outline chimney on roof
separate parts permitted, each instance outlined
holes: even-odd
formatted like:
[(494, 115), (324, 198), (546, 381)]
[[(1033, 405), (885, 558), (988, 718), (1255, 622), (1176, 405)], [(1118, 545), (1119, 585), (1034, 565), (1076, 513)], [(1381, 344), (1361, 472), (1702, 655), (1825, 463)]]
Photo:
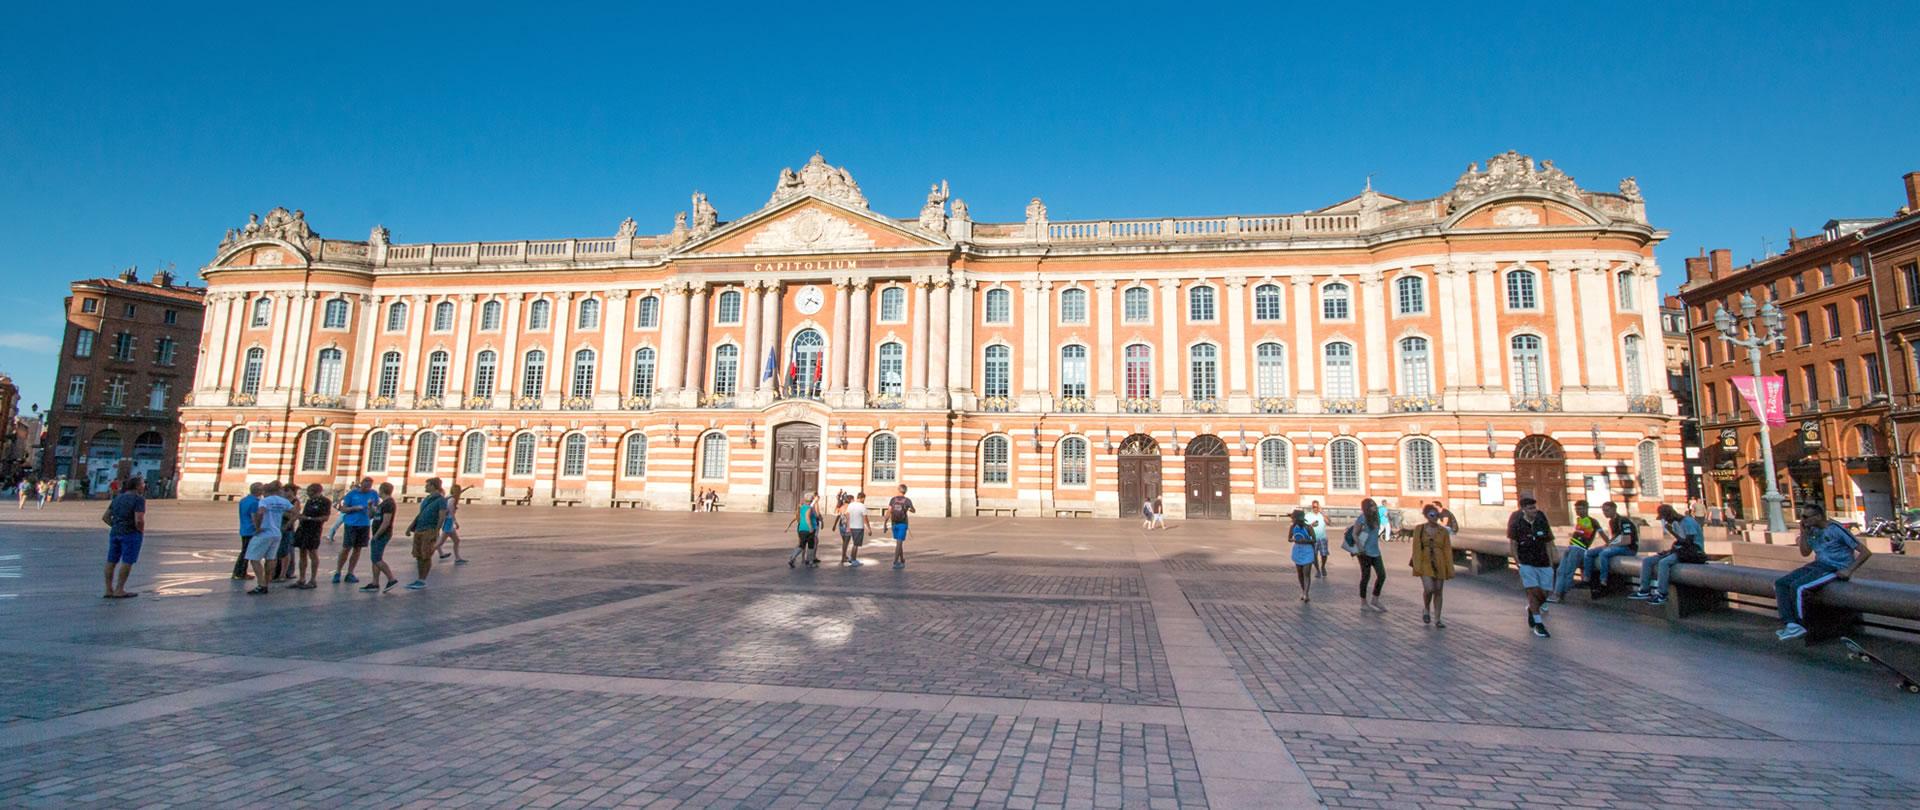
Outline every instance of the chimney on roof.
[(1910, 213), (1920, 211), (1920, 172), (1909, 172), (1903, 176), (1907, 202), (1906, 210)]
[(1686, 284), (1690, 287), (1699, 284), (1707, 283), (1712, 280), (1712, 276), (1708, 258), (1704, 255), (1696, 257), (1684, 257), (1687, 280)]
[(1732, 273), (1731, 256), (1731, 250), (1724, 248), (1713, 250), (1710, 255), (1711, 271), (1714, 278), (1720, 278)]

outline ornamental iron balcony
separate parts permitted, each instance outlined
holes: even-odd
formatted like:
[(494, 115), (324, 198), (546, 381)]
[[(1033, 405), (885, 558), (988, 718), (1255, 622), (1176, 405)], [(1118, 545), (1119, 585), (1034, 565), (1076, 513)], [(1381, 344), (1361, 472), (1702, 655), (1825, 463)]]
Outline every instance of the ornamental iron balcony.
[(513, 402), (513, 407), (516, 410), (527, 411), (539, 410), (543, 406), (542, 398), (537, 396), (523, 396), (516, 398)]
[(1207, 398), (1189, 399), (1186, 403), (1186, 411), (1190, 413), (1219, 413), (1224, 411), (1224, 405), (1218, 398)]
[(1061, 413), (1091, 413), (1093, 409), (1092, 401), (1083, 396), (1064, 396), (1057, 401), (1057, 411)]
[(257, 395), (243, 392), (234, 394), (229, 401), (229, 405), (237, 407), (246, 407), (255, 405), (257, 401)]
[(565, 398), (561, 401), (560, 406), (561, 410), (576, 411), (592, 410), (592, 397), (583, 396), (574, 396)]
[(303, 403), (306, 407), (323, 408), (338, 408), (343, 407), (343, 398), (336, 394), (309, 393), (303, 399)]
[(1363, 413), (1366, 409), (1365, 399), (1355, 398), (1330, 398), (1322, 400), (1322, 409), (1324, 413), (1333, 414), (1354, 414)]
[(874, 409), (898, 409), (904, 407), (904, 399), (900, 393), (881, 393), (867, 399), (866, 407)]
[(1160, 403), (1154, 399), (1142, 397), (1126, 398), (1121, 403), (1121, 410), (1126, 413), (1142, 414), (1147, 413), (1158, 413), (1160, 409)]
[(636, 395), (627, 397), (623, 399), (621, 405), (623, 409), (630, 410), (648, 410), (652, 408), (652, 396)]
[(795, 380), (786, 384), (783, 388), (783, 398), (792, 399), (821, 400), (823, 396), (823, 386), (819, 380), (806, 381), (800, 380)]
[(1559, 412), (1563, 410), (1560, 395), (1542, 395), (1533, 397), (1514, 396), (1511, 400), (1511, 410), (1529, 412)]
[(1290, 414), (1296, 412), (1296, 401), (1290, 397), (1263, 397), (1255, 401), (1254, 405), (1257, 412), (1264, 414)]
[(416, 398), (414, 407), (417, 409), (440, 409), (444, 407), (444, 396), (430, 395)]
[(731, 393), (716, 393), (705, 394), (698, 402), (699, 407), (717, 409), (728, 409), (736, 407), (735, 395)]
[(1389, 398), (1389, 411), (1395, 413), (1412, 413), (1436, 411), (1440, 409), (1440, 404), (1437, 398), (1427, 395), (1418, 395), (1416, 396), (1394, 396)]
[(1005, 396), (992, 396), (983, 398), (979, 402), (979, 408), (982, 412), (1007, 413), (1013, 410), (1013, 400)]
[(469, 410), (488, 410), (492, 408), (493, 401), (491, 397), (485, 396), (474, 396), (465, 398), (464, 407)]
[(389, 396), (376, 396), (369, 399), (367, 404), (369, 408), (376, 409), (391, 409), (395, 407), (395, 401), (393, 397)]
[(1629, 397), (1628, 404), (1628, 412), (1633, 413), (1654, 414), (1661, 413), (1663, 409), (1662, 399), (1658, 394)]

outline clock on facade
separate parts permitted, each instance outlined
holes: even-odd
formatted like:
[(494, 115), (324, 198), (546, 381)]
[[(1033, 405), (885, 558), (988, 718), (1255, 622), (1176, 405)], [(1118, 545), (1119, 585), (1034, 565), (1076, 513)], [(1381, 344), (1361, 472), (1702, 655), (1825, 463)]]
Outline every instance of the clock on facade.
[(824, 294), (818, 286), (807, 286), (802, 288), (797, 292), (795, 302), (796, 307), (799, 312), (806, 315), (817, 314), (824, 304)]

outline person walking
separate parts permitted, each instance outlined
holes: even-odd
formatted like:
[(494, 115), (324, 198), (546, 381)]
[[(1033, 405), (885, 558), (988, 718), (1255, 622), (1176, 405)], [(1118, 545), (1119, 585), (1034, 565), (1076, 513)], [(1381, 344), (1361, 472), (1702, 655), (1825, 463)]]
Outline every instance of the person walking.
[(1318, 578), (1326, 578), (1326, 566), (1329, 556), (1329, 548), (1327, 536), (1327, 522), (1319, 501), (1315, 500), (1311, 502), (1305, 516), (1305, 520), (1313, 533), (1315, 541), (1314, 549), (1317, 558), (1316, 565)]
[(1153, 530), (1155, 521), (1154, 514), (1154, 508), (1152, 499), (1143, 499), (1141, 509), (1143, 520), (1143, 531), (1149, 531)]
[[(1359, 560), (1361, 569), (1359, 590), (1363, 609), (1387, 612), (1379, 599), (1386, 577), (1380, 545), (1387, 526), (1382, 511), (1371, 497), (1361, 502), (1360, 514), (1346, 532), (1343, 548)], [(1373, 580), (1371, 601), (1368, 595), (1369, 580)]]
[(246, 592), (252, 595), (263, 595), (269, 593), (269, 583), (274, 580), (268, 566), (270, 560), (275, 560), (284, 535), (284, 517), (293, 510), (293, 503), (281, 495), (281, 484), (276, 479), (265, 486), (255, 508), (253, 523), (256, 530), (247, 547), (246, 558), (251, 563), (255, 577), (256, 587)]
[[(371, 582), (360, 590), (368, 592), (389, 591), (398, 584), (394, 572), (384, 560), (384, 553), (391, 539), (396, 519), (397, 508), (392, 496), (392, 483), (383, 483), (378, 486), (371, 528), (371, 538), (369, 552)], [(380, 578), (383, 573), (388, 581), (384, 587), (380, 584)]]
[(1663, 524), (1664, 532), (1673, 536), (1673, 542), (1667, 551), (1641, 558), (1640, 588), (1628, 598), (1658, 606), (1665, 604), (1670, 585), (1672, 567), (1678, 563), (1699, 564), (1707, 561), (1704, 551), (1704, 535), (1699, 523), (1690, 516), (1682, 515), (1671, 505), (1661, 504), (1656, 514)]
[(238, 501), (238, 531), (240, 538), (240, 549), (234, 564), (231, 579), (238, 581), (245, 581), (255, 579), (248, 569), (247, 549), (252, 538), (256, 533), (255, 517), (263, 491), (263, 483), (253, 481), (248, 488), (248, 495)]
[(851, 557), (843, 555), (843, 564), (853, 567), (863, 566), (859, 556), (868, 526), (868, 508), (864, 502), (866, 495), (864, 491), (858, 491), (849, 502), (847, 508), (847, 523), (851, 546)]
[(1443, 616), (1444, 602), (1444, 583), (1454, 576), (1454, 563), (1451, 542), (1453, 532), (1446, 527), (1439, 504), (1429, 504), (1421, 511), (1425, 521), (1412, 530), (1410, 565), (1413, 573), (1422, 583), (1423, 623), (1439, 628), (1446, 628)]
[(1307, 519), (1305, 511), (1296, 509), (1290, 513), (1291, 524), (1288, 532), (1292, 550), (1291, 558), (1295, 568), (1301, 594), (1300, 601), (1304, 603), (1310, 603), (1310, 593), (1316, 556), (1314, 532)]
[(372, 518), (381, 498), (373, 489), (373, 478), (363, 477), (339, 501), (340, 521), (338, 525), (344, 526), (345, 538), (338, 556), (332, 578), (334, 585), (342, 582), (343, 568), (345, 583), (358, 583), (354, 572), (362, 550), (370, 545)]
[(125, 583), (140, 554), (144, 534), (145, 484), (143, 477), (129, 478), (113, 498), (102, 517), (109, 526), (108, 548), (105, 571), (105, 591), (102, 598), (118, 599), (131, 598), (139, 595), (125, 591)]
[[(841, 563), (845, 565), (851, 536), (848, 520), (848, 510), (852, 497), (843, 490), (836, 494), (836, 500), (834, 530), (841, 541)], [(816, 565), (817, 563), (817, 548), (816, 550)]]
[(300, 497), (298, 487), (291, 483), (280, 486), (280, 495), (294, 507), (283, 515), (280, 527), (279, 543), (276, 549), (274, 581), (283, 581), (294, 577), (294, 569), (295, 551), (293, 543), (297, 535), (298, 517), (300, 513)]
[(37, 498), (37, 486), (32, 478), (24, 478), (17, 484), (18, 506), (17, 511), (23, 511), (29, 500)]
[[(461, 504), (461, 496), (465, 488), (456, 482), (448, 491), (445, 517), (442, 522), (440, 542), (436, 548), (439, 559), (444, 560), (450, 556), (454, 558), (454, 565), (464, 565), (468, 561), (460, 554), (460, 536), (458, 530), (457, 514)], [(451, 552), (444, 551), (450, 541), (452, 548)]]
[(1458, 534), (1460, 526), (1457, 516), (1441, 502), (1437, 501), (1431, 505), (1439, 511), (1439, 521), (1451, 534)]
[(55, 492), (55, 486), (54, 482), (48, 481), (40, 481), (38, 485), (38, 495), (39, 501), (37, 509), (42, 511), (52, 498)]
[(787, 528), (797, 530), (797, 544), (787, 563), (790, 568), (794, 568), (796, 560), (806, 554), (810, 548), (817, 548), (817, 531), (820, 523), (815, 493), (809, 492), (803, 496), (794, 517), (789, 523)]
[(1589, 515), (1589, 504), (1585, 499), (1575, 501), (1574, 507), (1576, 515), (1569, 536), (1568, 547), (1563, 551), (1556, 570), (1555, 586), (1549, 597), (1549, 601), (1555, 603), (1564, 602), (1565, 594), (1572, 587), (1575, 571), (1581, 571), (1590, 589), (1592, 585), (1592, 574), (1586, 571), (1589, 550), (1596, 541), (1604, 544), (1607, 536), (1599, 521)]
[(891, 530), (895, 551), (893, 568), (897, 570), (905, 567), (904, 548), (907, 540), (909, 515), (916, 512), (913, 502), (907, 495), (908, 487), (902, 483), (898, 488), (898, 493), (889, 500), (886, 516), (886, 524)]
[(1544, 608), (1549, 590), (1553, 587), (1554, 572), (1552, 567), (1551, 550), (1553, 546), (1552, 530), (1547, 518), (1537, 507), (1537, 501), (1532, 497), (1523, 497), (1520, 501), (1520, 508), (1510, 516), (1507, 530), (1512, 557), (1518, 565), (1522, 585), (1528, 599), (1527, 617), (1529, 626), (1535, 637), (1548, 638), (1550, 634), (1544, 624)]
[(413, 557), (416, 561), (417, 579), (406, 586), (410, 590), (421, 590), (427, 587), (427, 578), (431, 569), (439, 539), (440, 528), (445, 517), (446, 499), (441, 478), (433, 477), (424, 482), (427, 495), (420, 504), (420, 509), (408, 530), (411, 536)]
[(1157, 495), (1153, 499), (1153, 520), (1152, 527), (1157, 530), (1166, 530), (1164, 503), (1163, 496)]
[(325, 495), (322, 485), (315, 483), (307, 487), (294, 540), (297, 557), (297, 581), (291, 588), (309, 590), (317, 588), (318, 566), (318, 549), (328, 520), (332, 514), (332, 503)]
[(1830, 521), (1823, 507), (1816, 503), (1805, 503), (1799, 509), (1801, 531), (1797, 539), (1797, 549), (1801, 557), (1814, 556), (1813, 561), (1782, 576), (1775, 582), (1777, 609), (1784, 627), (1775, 634), (1781, 642), (1805, 636), (1808, 632), (1804, 624), (1807, 594), (1836, 580), (1848, 580), (1873, 554), (1842, 525)]
[(1590, 552), (1587, 556), (1587, 567), (1586, 578), (1590, 586), (1590, 598), (1598, 599), (1605, 594), (1609, 581), (1612, 560), (1620, 556), (1630, 556), (1637, 553), (1639, 538), (1639, 526), (1633, 519), (1621, 515), (1617, 504), (1608, 500), (1601, 507), (1603, 516), (1607, 521), (1609, 541), (1604, 547)]

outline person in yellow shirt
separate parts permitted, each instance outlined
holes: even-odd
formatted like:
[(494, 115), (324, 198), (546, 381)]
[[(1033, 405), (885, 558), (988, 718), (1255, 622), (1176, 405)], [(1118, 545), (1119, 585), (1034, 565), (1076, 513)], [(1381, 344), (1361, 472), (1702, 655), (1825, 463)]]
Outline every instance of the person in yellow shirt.
[(1443, 616), (1443, 597), (1444, 583), (1454, 575), (1454, 563), (1451, 542), (1452, 533), (1441, 521), (1440, 507), (1430, 504), (1422, 509), (1425, 522), (1414, 528), (1412, 536), (1410, 563), (1414, 575), (1420, 578), (1422, 585), (1423, 623), (1429, 623), (1438, 628), (1446, 628)]

